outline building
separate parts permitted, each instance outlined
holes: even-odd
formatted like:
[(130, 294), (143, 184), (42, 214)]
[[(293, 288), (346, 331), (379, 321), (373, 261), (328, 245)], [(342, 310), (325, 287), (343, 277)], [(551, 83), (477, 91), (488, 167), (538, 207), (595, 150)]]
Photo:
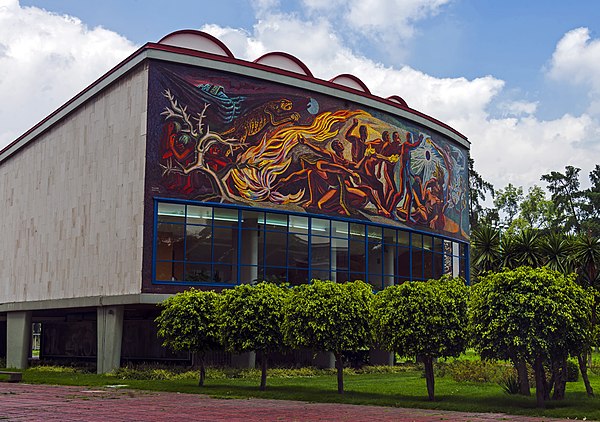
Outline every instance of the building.
[(468, 276), (468, 140), (454, 129), (409, 107), (401, 97), (376, 98), (358, 78), (344, 73), (327, 81), (316, 79), (302, 62), (286, 53), (269, 53), (252, 62), (236, 59), (221, 41), (198, 31), (178, 31), (143, 47), (0, 152), (0, 192), (2, 245), (0, 249), (0, 336), (9, 367), (26, 367), (29, 353), (32, 323), (41, 323), (41, 358), (84, 358), (97, 361), (98, 373), (118, 367), (122, 359), (177, 358), (161, 348), (155, 336), (156, 303), (189, 286), (218, 289), (257, 280), (286, 280), (295, 285), (317, 278), (341, 281), (363, 279), (377, 289), (408, 280), (425, 280), (445, 274)]

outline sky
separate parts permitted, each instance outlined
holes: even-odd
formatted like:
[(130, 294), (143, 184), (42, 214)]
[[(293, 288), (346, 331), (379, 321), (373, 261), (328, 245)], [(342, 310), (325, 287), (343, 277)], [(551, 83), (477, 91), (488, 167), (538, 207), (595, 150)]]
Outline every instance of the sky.
[(100, 3), (75, 0), (0, 0), (0, 150), (145, 43), (158, 41), (166, 34), (181, 29), (196, 29), (210, 33), (225, 43), (238, 59), (253, 60), (270, 51), (283, 51), (297, 56), (319, 78), (328, 80), (341, 73), (352, 73), (365, 82), (373, 94), (385, 97), (398, 94), (413, 108), (449, 124), (469, 138), (476, 170), (498, 189), (510, 183), (527, 189), (535, 184), (545, 187), (540, 175), (572, 165), (581, 168), (581, 185), (589, 185), (588, 174), (600, 160), (600, 2), (595, 0), (339, 0), (187, 0), (166, 2), (153, 0), (104, 0)]

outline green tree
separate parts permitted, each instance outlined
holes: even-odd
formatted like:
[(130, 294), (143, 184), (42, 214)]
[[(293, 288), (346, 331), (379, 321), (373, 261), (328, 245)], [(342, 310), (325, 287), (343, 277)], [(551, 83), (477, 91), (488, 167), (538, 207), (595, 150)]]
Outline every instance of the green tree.
[(261, 377), (260, 390), (265, 390), (268, 365), (268, 355), (272, 352), (282, 349), (284, 344), (281, 326), (283, 318), (283, 311), (288, 289), (271, 283), (262, 282), (255, 285), (243, 284), (223, 292), (218, 304), (219, 320), (219, 333), (221, 341), (226, 350), (238, 353), (256, 351), (261, 362)]
[(484, 200), (485, 202), (488, 192), (493, 198), (494, 194), (494, 188), (492, 184), (484, 180), (474, 168), (474, 161), (470, 156), (468, 160), (469, 176), (469, 217), (471, 228), (476, 228), (486, 213), (482, 203)]
[(500, 235), (500, 230), (487, 224), (481, 224), (471, 232), (472, 264), (473, 270), (472, 273), (476, 277), (486, 272), (500, 270), (501, 262)]
[(540, 187), (535, 185), (529, 189), (519, 206), (519, 220), (523, 223), (517, 224), (520, 228), (549, 229), (552, 223), (555, 219), (554, 212), (554, 203), (546, 198), (546, 192)]
[(580, 190), (579, 173), (581, 169), (571, 166), (565, 166), (565, 174), (555, 171), (541, 176), (541, 180), (547, 182), (548, 190), (551, 192), (557, 219), (553, 223), (553, 228), (561, 228), (566, 232), (580, 231), (581, 226), (582, 200), (583, 194)]
[(574, 282), (573, 278), (547, 268), (518, 267), (519, 268), (486, 275), (471, 289), (469, 326), (474, 344), (483, 359), (508, 359), (516, 364), (522, 360), (527, 361), (534, 369), (537, 403), (539, 407), (543, 407), (552, 387), (546, 383), (544, 364), (553, 369), (555, 394), (555, 398), (560, 399), (564, 395), (565, 369), (567, 355), (578, 355), (589, 341), (591, 304), (589, 294)]
[(297, 286), (293, 288), (285, 308), (283, 324), (283, 330), (286, 342), (293, 347), (297, 348), (304, 347), (320, 351), (333, 352), (336, 361), (338, 388), (338, 393), (343, 394), (344, 389), (343, 378), (343, 352), (356, 350), (371, 346), (371, 305), (373, 294), (370, 286), (362, 281), (339, 283), (328, 281), (313, 280), (311, 284)]
[(582, 228), (583, 232), (597, 237), (600, 236), (600, 165), (597, 164), (594, 169), (589, 174), (589, 178), (591, 185), (589, 188), (583, 191), (583, 197), (585, 198), (585, 202), (582, 207), (584, 214), (584, 219), (582, 222)]
[(405, 356), (416, 356), (424, 365), (429, 400), (434, 400), (434, 388), (435, 382), (433, 368), (433, 359), (457, 356), (464, 351), (467, 345), (467, 301), (468, 291), (463, 280), (443, 278), (426, 282), (414, 282), (388, 287), (375, 296), (373, 311), (373, 326), (377, 342), (387, 349)]
[(202, 291), (191, 289), (166, 299), (159, 306), (163, 309), (155, 321), (158, 327), (158, 336), (163, 339), (163, 346), (168, 347), (176, 351), (190, 351), (193, 355), (193, 361), (199, 360), (200, 366), (199, 386), (203, 386), (205, 378), (205, 366), (204, 357), (207, 350), (219, 347), (218, 332), (218, 327), (215, 307), (218, 295), (212, 291)]
[(501, 223), (503, 227), (508, 228), (512, 224), (519, 212), (519, 208), (522, 200), (523, 200), (523, 191), (522, 187), (516, 187), (510, 183), (503, 189), (496, 190), (494, 201), (494, 205), (498, 210), (504, 214), (504, 218)]

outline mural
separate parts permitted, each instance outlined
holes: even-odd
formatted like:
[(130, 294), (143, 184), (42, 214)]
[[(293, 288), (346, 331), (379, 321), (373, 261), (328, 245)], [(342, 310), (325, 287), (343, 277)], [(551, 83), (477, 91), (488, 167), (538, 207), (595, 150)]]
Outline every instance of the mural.
[(467, 151), (430, 130), (398, 117), (362, 107), (340, 99), (268, 82), (210, 70), (154, 63), (150, 70), (150, 141), (155, 143), (147, 162), (154, 163), (154, 192), (204, 201), (248, 204), (377, 221), (425, 229), (463, 239), (468, 236), (467, 193)]

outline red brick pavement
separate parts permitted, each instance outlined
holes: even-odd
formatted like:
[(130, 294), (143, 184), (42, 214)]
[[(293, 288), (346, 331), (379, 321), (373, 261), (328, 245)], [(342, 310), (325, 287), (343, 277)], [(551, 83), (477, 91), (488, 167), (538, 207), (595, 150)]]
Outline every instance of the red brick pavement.
[(82, 421), (142, 421), (146, 422), (159, 421), (288, 421), (444, 421), (559, 421), (560, 419), (521, 417), (496, 413), (473, 413), (351, 405), (309, 403), (281, 400), (248, 399), (244, 400), (230, 399), (226, 400), (214, 399), (201, 395), (105, 388), (97, 388), (0, 383), (0, 420), (17, 421), (59, 421), (63, 422)]

